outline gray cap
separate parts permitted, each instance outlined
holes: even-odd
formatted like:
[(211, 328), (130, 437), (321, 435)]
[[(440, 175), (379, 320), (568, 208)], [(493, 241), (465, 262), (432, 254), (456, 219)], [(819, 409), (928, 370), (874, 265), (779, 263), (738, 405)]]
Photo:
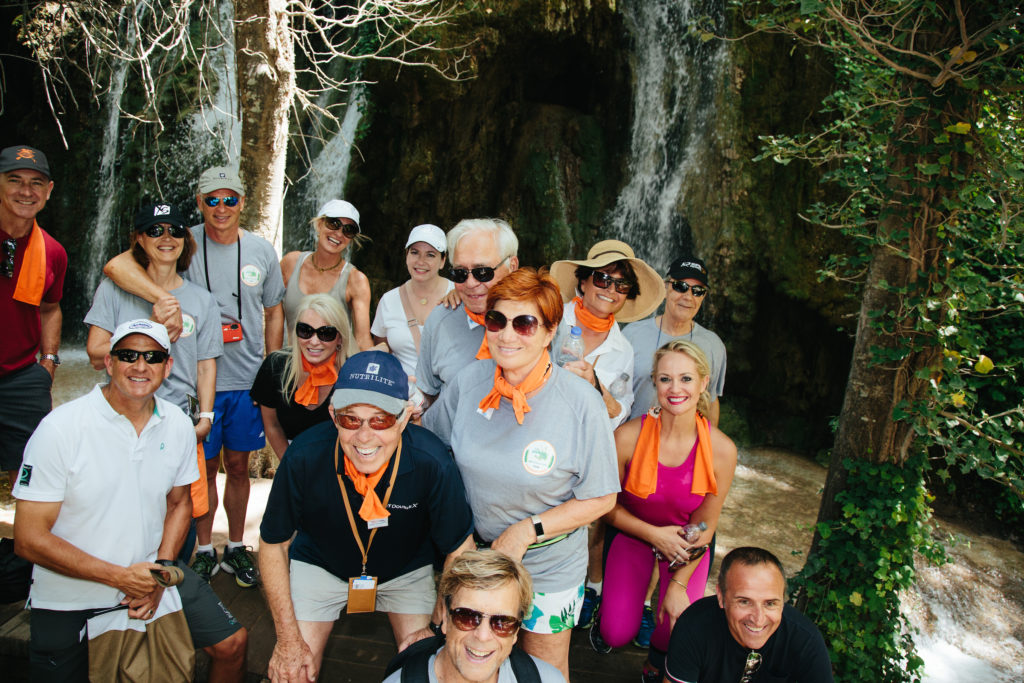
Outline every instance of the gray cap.
[(205, 194), (213, 192), (220, 189), (225, 189), (233, 191), (241, 196), (245, 196), (245, 189), (237, 171), (227, 167), (212, 167), (203, 172), (199, 178), (198, 189), (200, 193)]

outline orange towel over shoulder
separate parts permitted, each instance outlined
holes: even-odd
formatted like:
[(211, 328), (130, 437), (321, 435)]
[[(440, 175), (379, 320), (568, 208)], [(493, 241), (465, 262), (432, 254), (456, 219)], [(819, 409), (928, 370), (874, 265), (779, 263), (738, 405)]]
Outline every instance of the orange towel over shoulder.
[(17, 301), (35, 306), (40, 306), (44, 294), (46, 275), (46, 259), (45, 238), (38, 223), (34, 223), (23, 257), (20, 271), (13, 297)]
[[(652, 412), (645, 417), (632, 457), (629, 474), (624, 485), (624, 490), (638, 497), (645, 499), (656, 490), (660, 448), (661, 416)], [(696, 416), (697, 438), (697, 448), (694, 466), (691, 493), (698, 495), (717, 494), (717, 484), (715, 479), (708, 421), (698, 412)]]

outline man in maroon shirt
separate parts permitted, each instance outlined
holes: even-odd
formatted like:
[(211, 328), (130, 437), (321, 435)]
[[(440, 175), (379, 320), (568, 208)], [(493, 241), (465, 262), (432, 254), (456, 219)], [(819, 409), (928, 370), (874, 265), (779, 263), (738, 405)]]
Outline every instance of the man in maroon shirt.
[(7, 471), (12, 487), (21, 462), (25, 444), (40, 421), (51, 409), (51, 385), (59, 357), (62, 316), (60, 306), (67, 263), (66, 251), (58, 242), (37, 225), (36, 216), (45, 207), (53, 188), (47, 159), (41, 151), (24, 144), (0, 150), (0, 319), (3, 323), (3, 333), (0, 337), (0, 471)]

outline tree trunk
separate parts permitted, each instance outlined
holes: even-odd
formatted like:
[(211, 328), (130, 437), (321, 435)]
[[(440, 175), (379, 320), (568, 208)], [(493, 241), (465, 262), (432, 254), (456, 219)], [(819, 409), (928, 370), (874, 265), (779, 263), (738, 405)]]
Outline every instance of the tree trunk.
[(295, 91), (294, 51), (285, 0), (235, 0), (235, 38), (240, 117), (242, 122), (240, 173), (247, 190), (246, 206), (241, 220), (243, 225), (271, 242), (280, 254), (286, 154), (288, 145), (289, 111)]

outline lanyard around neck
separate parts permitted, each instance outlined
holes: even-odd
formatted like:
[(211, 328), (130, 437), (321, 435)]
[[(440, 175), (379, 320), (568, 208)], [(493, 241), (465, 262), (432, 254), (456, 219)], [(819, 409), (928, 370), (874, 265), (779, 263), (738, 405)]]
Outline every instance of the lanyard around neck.
[[(237, 292), (236, 296), (238, 307), (238, 320), (240, 324), (242, 320), (241, 287), (240, 270), (240, 249), (241, 237), (239, 234), (236, 244), (236, 257), (237, 265), (236, 269), (237, 287)], [(204, 225), (203, 234), (203, 257), (205, 278), (208, 291), (212, 292), (209, 276), (209, 271), (207, 257), (208, 248), (206, 231)]]
[[(339, 442), (336, 438), (334, 450), (334, 462), (336, 474), (353, 535), (362, 555), (362, 572), (365, 576), (369, 549), (379, 528), (374, 528), (371, 532), (364, 548), (354, 517), (342, 476), (338, 471), (339, 456), (338, 452)], [(401, 437), (393, 459), (393, 469), (385, 496), (382, 502), (384, 507), (386, 508), (392, 492), (400, 462), (402, 443)]]

